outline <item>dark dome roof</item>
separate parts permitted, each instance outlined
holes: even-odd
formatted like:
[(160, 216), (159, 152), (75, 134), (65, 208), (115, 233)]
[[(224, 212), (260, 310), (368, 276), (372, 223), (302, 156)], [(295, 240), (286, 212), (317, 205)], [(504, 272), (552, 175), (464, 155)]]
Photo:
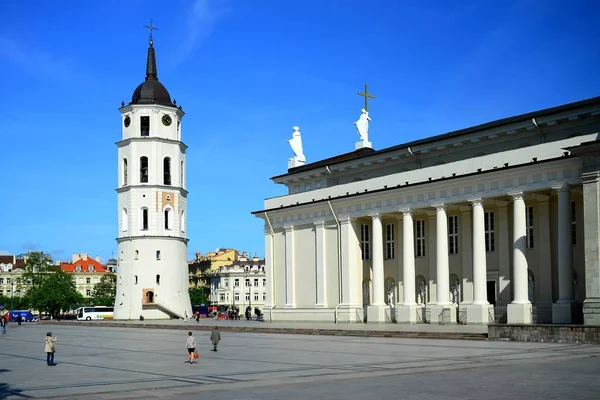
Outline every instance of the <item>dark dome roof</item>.
[(167, 90), (162, 83), (158, 82), (155, 54), (152, 41), (150, 41), (150, 45), (148, 51), (145, 81), (140, 84), (135, 90), (132, 96), (132, 100), (130, 104), (157, 104), (169, 106), (174, 106)]
[(139, 85), (135, 90), (133, 94), (131, 104), (158, 104), (162, 105), (173, 106), (169, 93), (162, 83), (157, 80), (147, 80)]

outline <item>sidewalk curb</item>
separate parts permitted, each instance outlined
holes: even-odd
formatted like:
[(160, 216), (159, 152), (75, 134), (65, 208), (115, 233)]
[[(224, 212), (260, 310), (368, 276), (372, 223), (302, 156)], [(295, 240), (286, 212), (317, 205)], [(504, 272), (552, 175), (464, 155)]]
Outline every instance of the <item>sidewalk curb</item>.
[[(395, 331), (355, 330), (333, 329), (305, 328), (285, 328), (251, 327), (219, 326), (219, 330), (223, 332), (248, 333), (262, 333), (285, 334), (341, 336), (364, 337), (405, 338), (439, 339), (456, 340), (488, 340), (488, 333), (465, 333), (443, 332), (417, 332)], [(200, 325), (164, 325), (153, 323), (141, 323), (133, 324), (113, 322), (100, 322), (102, 323), (79, 321), (62, 321), (46, 320), (38, 322), (39, 324), (50, 325), (58, 325), (81, 326), (131, 328), (160, 329), (211, 331), (214, 326)]]

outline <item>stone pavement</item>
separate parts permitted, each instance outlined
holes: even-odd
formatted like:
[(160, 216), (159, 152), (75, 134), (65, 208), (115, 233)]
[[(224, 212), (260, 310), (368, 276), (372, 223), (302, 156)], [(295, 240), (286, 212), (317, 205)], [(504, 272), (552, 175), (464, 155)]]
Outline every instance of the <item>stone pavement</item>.
[[(210, 351), (209, 332), (195, 331), (201, 357), (198, 364), (186, 364), (185, 332), (180, 329), (135, 329), (70, 325), (10, 324), (7, 335), (0, 335), (0, 399), (41, 398), (72, 399), (159, 399), (188, 400), (209, 397), (216, 400), (235, 399), (417, 399), (421, 400), (460, 399), (597, 399), (600, 392), (600, 346), (547, 343), (528, 343), (501, 341), (480, 341), (267, 334), (259, 333), (223, 333), (218, 353)], [(44, 335), (49, 330), (58, 337), (55, 367), (45, 366)]]

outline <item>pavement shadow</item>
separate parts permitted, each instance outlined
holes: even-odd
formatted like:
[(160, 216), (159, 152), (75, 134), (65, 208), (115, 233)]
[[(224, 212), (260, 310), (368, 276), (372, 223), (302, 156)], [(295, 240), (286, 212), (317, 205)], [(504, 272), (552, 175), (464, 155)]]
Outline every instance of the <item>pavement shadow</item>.
[[(21, 389), (12, 388), (9, 384), (3, 383), (0, 382), (0, 399), (6, 399), (11, 396), (16, 396), (22, 398), (31, 398), (32, 396), (27, 395), (23, 394)], [(0, 369), (0, 373), (10, 372), (9, 371), (11, 370), (5, 369)]]

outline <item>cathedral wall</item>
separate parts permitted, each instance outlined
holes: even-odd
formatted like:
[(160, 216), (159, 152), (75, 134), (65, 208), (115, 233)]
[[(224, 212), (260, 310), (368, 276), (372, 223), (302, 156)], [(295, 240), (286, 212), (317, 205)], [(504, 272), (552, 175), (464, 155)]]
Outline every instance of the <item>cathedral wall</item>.
[(340, 303), (340, 298), (339, 287), (340, 283), (339, 278), (339, 271), (342, 269), (338, 262), (338, 236), (337, 225), (328, 225), (325, 229), (325, 249), (326, 253), (325, 270), (326, 281), (325, 283), (326, 303), (328, 307), (334, 307)]
[(297, 308), (313, 308), (316, 303), (316, 253), (315, 228), (313, 224), (309, 225), (294, 226), (294, 255), (295, 287), (295, 303)]

